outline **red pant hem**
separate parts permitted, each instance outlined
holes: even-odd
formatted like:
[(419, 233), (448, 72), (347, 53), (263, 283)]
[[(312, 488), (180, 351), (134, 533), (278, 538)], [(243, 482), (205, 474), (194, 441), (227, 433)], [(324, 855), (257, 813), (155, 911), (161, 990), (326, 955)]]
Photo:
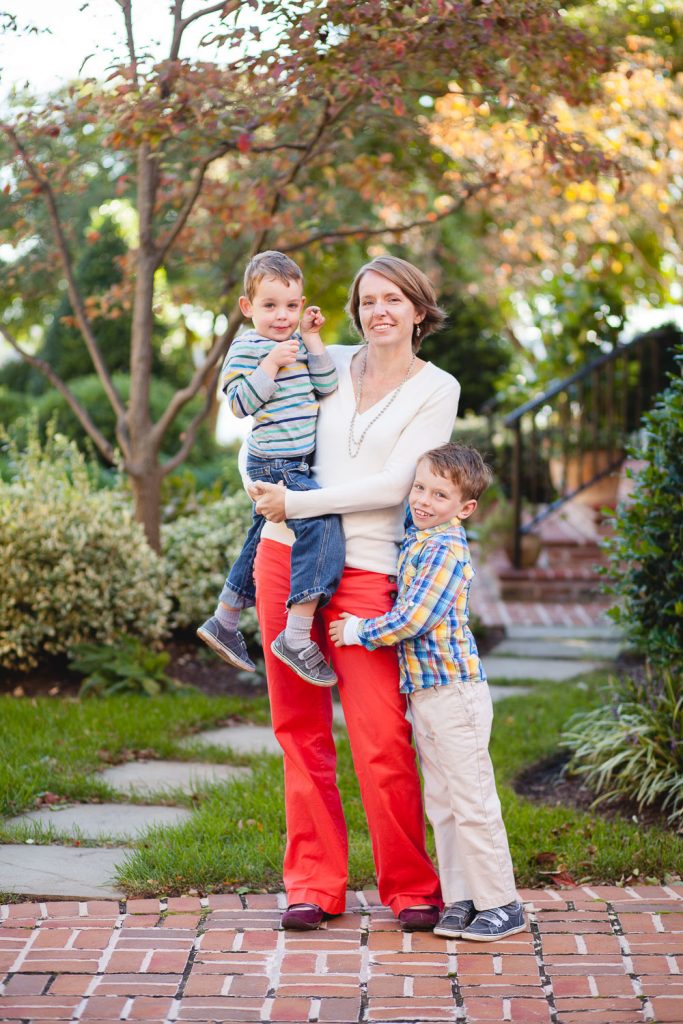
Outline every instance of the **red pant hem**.
[(322, 910), (329, 914), (343, 914), (346, 909), (346, 895), (341, 899), (334, 897), (327, 893), (318, 890), (307, 888), (291, 889), (287, 893), (288, 906), (299, 903), (311, 903), (321, 907)]

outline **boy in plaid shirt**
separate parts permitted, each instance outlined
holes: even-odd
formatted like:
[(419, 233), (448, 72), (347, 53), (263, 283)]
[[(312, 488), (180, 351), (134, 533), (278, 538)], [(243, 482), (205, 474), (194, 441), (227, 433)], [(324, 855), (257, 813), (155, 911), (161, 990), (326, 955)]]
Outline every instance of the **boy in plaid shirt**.
[(525, 929), (523, 909), (516, 892), (512, 865), (488, 748), (492, 717), (492, 705), (485, 674), (468, 621), (469, 591), (474, 572), (462, 523), (477, 508), (477, 501), (492, 476), (477, 450), (451, 442), (428, 452), (419, 460), (409, 499), (410, 513), (398, 563), (398, 597), (391, 612), (366, 620), (346, 613), (329, 627), (335, 645), (361, 644), (369, 649), (397, 644), (402, 691), (408, 695), (415, 739), (424, 776), (425, 806), (434, 831), (445, 908), (434, 930), (436, 934), (488, 942)]

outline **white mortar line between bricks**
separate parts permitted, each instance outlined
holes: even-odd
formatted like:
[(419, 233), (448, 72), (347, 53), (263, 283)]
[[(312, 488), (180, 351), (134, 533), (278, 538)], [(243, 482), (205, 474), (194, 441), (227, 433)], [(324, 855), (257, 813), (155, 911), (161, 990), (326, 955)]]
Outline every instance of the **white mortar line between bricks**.
[(173, 998), (166, 1020), (169, 1021), (173, 1021), (177, 1020), (180, 1013), (181, 1005), (181, 1000)]
[(235, 936), (232, 946), (232, 951), (235, 952), (239, 951), (242, 949), (244, 938), (244, 932), (238, 932)]
[(79, 909), (79, 916), (86, 917), (88, 916), (87, 901), (79, 901), (78, 907)]
[(402, 938), (402, 953), (412, 953), (412, 936), (409, 932), (404, 932)]
[(120, 914), (118, 918), (110, 939), (107, 945), (103, 951), (99, 959), (97, 969), (98, 973), (104, 973), (118, 942), (122, 932), (122, 924), (125, 915)]
[(600, 898), (597, 893), (595, 893), (589, 886), (585, 885), (581, 886), (582, 890), (588, 895), (589, 895), (591, 899), (600, 900)]
[(322, 1000), (319, 998), (312, 998), (311, 1001), (308, 1014), (308, 1021), (317, 1021), (319, 1016), (322, 1003)]
[(643, 897), (638, 894), (632, 887), (626, 886), (624, 888), (624, 892), (628, 893), (631, 898), (642, 901)]
[(0, 920), (6, 920), (9, 916), (9, 905), (0, 905)]
[(81, 1001), (73, 1012), (72, 1020), (79, 1020), (87, 1007), (89, 999), (86, 995)]
[(37, 938), (40, 933), (40, 929), (36, 928), (32, 932), (28, 941), (24, 947), (19, 953), (15, 961), (8, 969), (8, 973), (15, 973), (20, 969)]
[(126, 1002), (122, 1010), (120, 1015), (120, 1019), (127, 1020), (129, 1016), (132, 1009), (134, 1000), (129, 997)]
[(587, 977), (588, 984), (591, 996), (595, 997), (599, 997), (599, 991), (595, 979), (593, 975), (589, 974)]
[[(276, 991), (280, 982), (280, 974), (282, 962), (285, 952), (285, 932), (281, 931), (278, 935), (276, 948), (267, 956), (265, 967), (268, 978), (269, 988)], [(260, 1019), (268, 1020), (269, 1016), (268, 1017)]]
[(148, 950), (145, 954), (139, 970), (140, 973), (147, 973), (151, 960), (154, 954), (155, 950)]
[(361, 960), (359, 972), (359, 984), (363, 984), (368, 982), (370, 975), (370, 951), (368, 945), (361, 946)]
[(508, 997), (503, 1000), (503, 1021), (511, 1021), (511, 1001)]
[(81, 931), (81, 929), (74, 929), (71, 935), (64, 947), (64, 949), (72, 950), (74, 948), (74, 944), (77, 938)]
[(37, 905), (39, 905), (41, 913), (41, 918), (45, 919), (49, 917), (48, 913), (47, 906), (45, 902), (41, 902)]
[(286, 893), (280, 891), (277, 895), (277, 903), (278, 909), (282, 910), (286, 910), (288, 905)]
[(577, 952), (580, 954), (587, 954), (588, 951), (585, 940), (582, 936), (578, 935), (574, 935), (575, 942), (577, 947)]
[(327, 953), (322, 952), (316, 955), (314, 970), (315, 975), (322, 975), (328, 973), (327, 966)]
[(654, 913), (651, 915), (655, 932), (661, 933), (665, 932), (665, 930), (661, 917), (658, 913)]
[(680, 893), (678, 893), (668, 885), (665, 885), (661, 888), (666, 892), (675, 900), (680, 901), (683, 897)]
[(665, 957), (670, 973), (676, 975), (680, 974), (680, 970), (678, 966), (677, 962), (674, 956), (670, 955), (666, 955)]
[(414, 995), (414, 978), (410, 976), (406, 976), (404, 979), (403, 994), (404, 997), (412, 998)]
[(200, 907), (205, 908), (209, 907), (209, 901), (208, 897), (201, 897), (200, 900)]
[(361, 905), (361, 906), (367, 908), (369, 905), (365, 896), (364, 892), (362, 890), (355, 893)]
[(503, 971), (502, 956), (501, 954), (494, 954), (492, 957), (493, 973), (497, 975), (501, 975)]
[(221, 988), (220, 996), (226, 996), (228, 995), (234, 979), (235, 975), (227, 975)]
[(544, 891), (553, 901), (558, 902), (566, 902), (562, 898), (556, 891), (549, 889), (545, 889)]
[(272, 997), (265, 998), (260, 1011), (259, 1018), (260, 1021), (270, 1021), (270, 1017), (274, 1001)]
[(457, 957), (455, 953), (449, 953), (447, 961), (447, 975), (457, 975)]

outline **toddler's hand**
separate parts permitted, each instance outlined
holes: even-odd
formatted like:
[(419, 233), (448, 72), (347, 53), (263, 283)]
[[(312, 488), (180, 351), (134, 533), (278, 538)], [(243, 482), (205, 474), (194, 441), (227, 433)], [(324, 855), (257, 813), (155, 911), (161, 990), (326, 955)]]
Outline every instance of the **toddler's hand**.
[(296, 359), (299, 347), (298, 340), (293, 337), (284, 341), (276, 343), (267, 356), (266, 359), (279, 368), (286, 366), (296, 361)]
[(325, 323), (325, 319), (318, 306), (310, 306), (305, 309), (300, 324), (300, 329), (304, 345), (308, 348), (312, 343), (316, 348), (322, 344), (319, 335), (321, 329)]
[(350, 613), (341, 612), (341, 619), (331, 622), (329, 628), (329, 634), (336, 647), (344, 646), (344, 632), (345, 620), (350, 617)]

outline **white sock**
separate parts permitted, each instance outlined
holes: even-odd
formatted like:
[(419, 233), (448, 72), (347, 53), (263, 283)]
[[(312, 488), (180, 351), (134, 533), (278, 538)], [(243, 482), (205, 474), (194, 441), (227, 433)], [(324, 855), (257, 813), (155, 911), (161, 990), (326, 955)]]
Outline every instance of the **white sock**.
[(303, 616), (294, 614), (290, 611), (288, 614), (285, 632), (285, 641), (287, 646), (295, 650), (302, 650), (311, 643), (311, 633), (313, 622), (313, 616)]

